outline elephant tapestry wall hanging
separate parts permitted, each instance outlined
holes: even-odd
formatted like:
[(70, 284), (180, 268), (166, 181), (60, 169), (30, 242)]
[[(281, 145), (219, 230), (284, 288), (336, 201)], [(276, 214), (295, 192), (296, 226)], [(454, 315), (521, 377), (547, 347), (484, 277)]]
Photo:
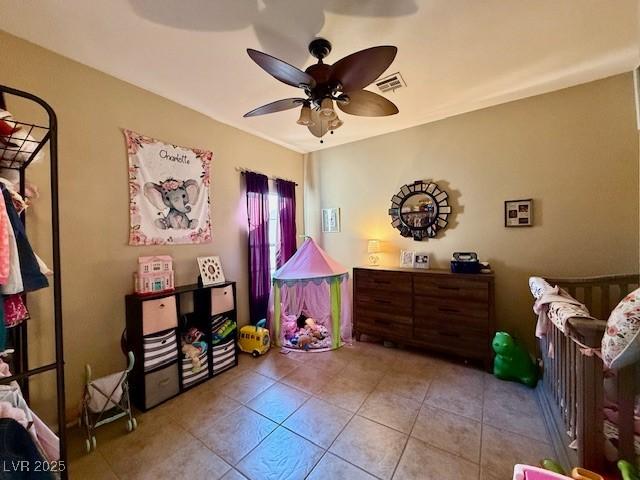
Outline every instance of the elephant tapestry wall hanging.
[(211, 241), (211, 227), (209, 201), (210, 165), (214, 154), (209, 151), (172, 145), (125, 129), (124, 133), (127, 145), (129, 164), (130, 225), (129, 245), (154, 245), (206, 243)]

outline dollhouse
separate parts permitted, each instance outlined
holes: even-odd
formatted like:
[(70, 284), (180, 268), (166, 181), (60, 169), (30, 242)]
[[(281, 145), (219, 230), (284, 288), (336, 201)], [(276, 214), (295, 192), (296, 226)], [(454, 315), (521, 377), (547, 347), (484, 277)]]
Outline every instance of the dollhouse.
[(139, 257), (138, 262), (138, 271), (134, 273), (134, 289), (137, 294), (141, 294), (154, 293), (172, 290), (174, 289), (174, 274), (172, 266), (172, 257), (165, 255), (159, 256), (147, 256)]

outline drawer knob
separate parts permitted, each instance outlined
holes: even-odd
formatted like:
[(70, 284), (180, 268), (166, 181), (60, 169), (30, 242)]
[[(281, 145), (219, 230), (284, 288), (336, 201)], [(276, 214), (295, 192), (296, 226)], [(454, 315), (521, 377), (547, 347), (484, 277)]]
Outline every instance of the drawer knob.
[(159, 383), (160, 386), (166, 386), (170, 381), (170, 379), (168, 378), (161, 380)]
[(163, 303), (159, 305), (160, 308), (164, 308), (165, 306), (165, 304)]

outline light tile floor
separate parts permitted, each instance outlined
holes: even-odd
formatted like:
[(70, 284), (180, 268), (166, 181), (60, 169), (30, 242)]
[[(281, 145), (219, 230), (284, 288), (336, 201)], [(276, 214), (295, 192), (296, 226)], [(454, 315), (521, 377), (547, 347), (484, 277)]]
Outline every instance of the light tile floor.
[(137, 414), (139, 428), (127, 435), (122, 421), (97, 429), (98, 450), (84, 455), (82, 435), (77, 428), (70, 432), (70, 471), (72, 479), (152, 479), (197, 478), (234, 480), (303, 479), (366, 479), (511, 480), (514, 463), (537, 463), (541, 458), (554, 456), (534, 392), (519, 384), (502, 382), (481, 371), (427, 356), (423, 353), (384, 347), (378, 344), (360, 342), (333, 352), (285, 355), (274, 349), (258, 360), (242, 354), (239, 366), (144, 414)]

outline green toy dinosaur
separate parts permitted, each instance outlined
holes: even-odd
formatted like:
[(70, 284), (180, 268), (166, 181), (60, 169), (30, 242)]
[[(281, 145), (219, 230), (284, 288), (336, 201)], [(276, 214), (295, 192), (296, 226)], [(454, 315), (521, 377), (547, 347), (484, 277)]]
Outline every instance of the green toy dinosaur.
[(493, 340), (492, 345), (493, 349), (496, 354), (494, 361), (494, 375), (498, 378), (504, 380), (513, 380), (518, 381), (532, 388), (536, 386), (538, 379), (538, 374), (536, 366), (529, 354), (511, 335), (505, 332), (497, 332)]

